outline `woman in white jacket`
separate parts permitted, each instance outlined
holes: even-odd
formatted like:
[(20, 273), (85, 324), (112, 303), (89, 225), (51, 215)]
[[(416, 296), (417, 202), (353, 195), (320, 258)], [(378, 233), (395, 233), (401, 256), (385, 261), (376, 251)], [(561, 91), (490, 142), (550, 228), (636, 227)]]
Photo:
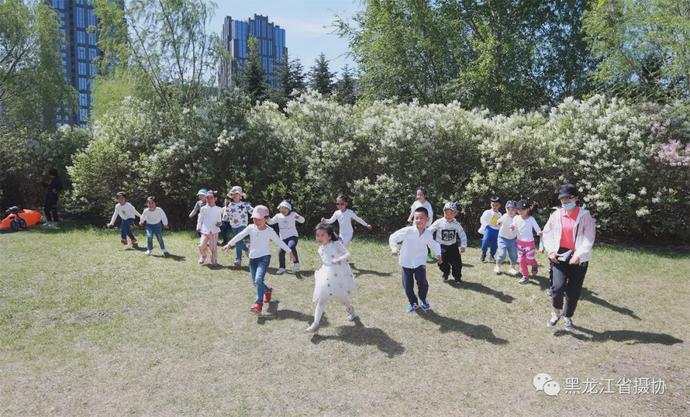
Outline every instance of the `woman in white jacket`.
[[(551, 291), (553, 311), (547, 325), (551, 327), (556, 325), (562, 315), (564, 318), (564, 330), (571, 331), (574, 327), (572, 319), (580, 297), (584, 279), (592, 254), (592, 250), (596, 234), (596, 226), (595, 221), (588, 210), (583, 207), (578, 206), (578, 191), (574, 184), (564, 184), (559, 187), (558, 197), (561, 202), (562, 207), (553, 212), (543, 230), (543, 237), (544, 249), (548, 254), (551, 264), (552, 282)], [(567, 299), (565, 311), (563, 307), (564, 294)]]

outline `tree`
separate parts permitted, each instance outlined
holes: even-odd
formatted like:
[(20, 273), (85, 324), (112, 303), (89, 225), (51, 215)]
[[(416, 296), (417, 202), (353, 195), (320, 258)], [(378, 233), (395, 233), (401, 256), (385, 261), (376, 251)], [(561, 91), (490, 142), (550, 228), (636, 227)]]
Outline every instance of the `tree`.
[(328, 62), (322, 52), (315, 61), (315, 63), (311, 70), (309, 75), (310, 79), (309, 84), (310, 88), (320, 93), (325, 96), (331, 95), (333, 88), (333, 74), (330, 72)]
[(276, 71), (280, 84), (280, 88), (274, 89), (271, 93), (271, 100), (277, 103), (280, 108), (284, 108), (289, 100), (295, 96), (295, 92), (300, 93), (306, 89), (304, 69), (299, 59), (288, 60), (287, 54), (280, 63)]
[(261, 63), (258, 42), (255, 37), (250, 36), (248, 42), (248, 57), (240, 76), (240, 87), (249, 97), (253, 103), (264, 101), (268, 99), (270, 86), (269, 88)]
[(602, 0), (595, 4), (585, 17), (585, 25), (595, 58), (602, 60), (594, 76), (600, 91), (637, 100), (661, 101), (690, 98), (690, 0), (644, 0), (640, 1)]
[(355, 104), (357, 98), (356, 95), (356, 80), (354, 79), (352, 71), (347, 64), (343, 67), (341, 76), (335, 85), (335, 94), (339, 103), (344, 104)]
[(0, 1), (0, 106), (2, 113), (2, 123), (6, 125), (22, 125), (53, 129), (56, 125), (56, 110), (71, 112), (76, 102), (76, 92), (65, 80), (60, 52), (60, 46), (63, 41), (60, 31), (60, 25), (57, 14), (47, 5), (40, 2), (28, 6), (19, 0)]

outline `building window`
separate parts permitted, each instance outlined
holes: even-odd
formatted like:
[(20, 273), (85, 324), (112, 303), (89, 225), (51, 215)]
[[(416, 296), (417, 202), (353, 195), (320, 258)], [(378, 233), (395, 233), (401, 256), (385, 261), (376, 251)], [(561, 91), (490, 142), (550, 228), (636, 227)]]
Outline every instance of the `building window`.
[(83, 62), (79, 62), (78, 67), (78, 73), (80, 76), (84, 76), (88, 75), (87, 64)]
[(77, 27), (81, 28), (85, 28), (86, 27), (85, 22), (84, 8), (80, 7), (76, 7), (76, 12), (77, 20), (76, 18)]
[(89, 84), (87, 79), (82, 77), (79, 77), (78, 80), (78, 89), (81, 91), (88, 91), (89, 87)]
[(89, 51), (89, 60), (92, 61), (97, 57), (97, 49), (95, 48), (90, 48)]
[(88, 118), (88, 109), (84, 108), (81, 108), (79, 112), (80, 123), (81, 122), (86, 122)]
[(88, 32), (89, 45), (94, 46), (98, 45), (97, 44), (97, 40), (96, 33), (94, 32), (90, 32), (89, 34)]
[(77, 43), (85, 44), (86, 42), (86, 35), (85, 31), (82, 30), (78, 30), (77, 33)]
[(84, 93), (80, 93), (79, 96), (79, 98), (80, 106), (84, 107), (88, 107), (88, 95)]
[(78, 59), (82, 60), (86, 60), (87, 59), (86, 54), (86, 48), (81, 46), (79, 46), (78, 49)]

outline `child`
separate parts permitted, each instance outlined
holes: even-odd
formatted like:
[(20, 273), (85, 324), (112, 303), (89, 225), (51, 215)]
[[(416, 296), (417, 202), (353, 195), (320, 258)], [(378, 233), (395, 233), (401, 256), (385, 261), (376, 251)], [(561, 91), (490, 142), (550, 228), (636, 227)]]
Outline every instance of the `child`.
[[(305, 219), (293, 210), (292, 204), (288, 201), (282, 201), (277, 208), (280, 212), (268, 221), (268, 225), (278, 224), (280, 238), (290, 247), (295, 260), (293, 264), (293, 271), (297, 273), (300, 269), (298, 254), (296, 248), (298, 241), (298, 233), (295, 222), (304, 223)], [(286, 252), (281, 249), (279, 252), (279, 268), (277, 274), (284, 274), (286, 271), (286, 263), (285, 256)]]
[(462, 262), (461, 253), (465, 252), (467, 245), (467, 238), (463, 228), (455, 218), (459, 212), (456, 203), (452, 202), (446, 202), (443, 208), (444, 217), (435, 221), (429, 229), (432, 233), (436, 233), (435, 240), (439, 243), (441, 248), (442, 262), (439, 267), (442, 272), (444, 281), (448, 280), (451, 269), (455, 282), (459, 284), (462, 282)]
[(491, 208), (485, 211), (480, 218), (480, 228), (478, 232), (483, 235), (480, 261), (485, 263), (487, 249), (490, 247), (490, 261), (495, 263), (495, 256), (497, 249), (497, 240), (499, 228), (498, 221), (501, 216), (500, 208), (501, 206), (500, 197), (494, 196), (490, 198), (491, 204)]
[(159, 207), (157, 207), (155, 196), (150, 196), (146, 199), (148, 208), (142, 211), (139, 224), (140, 226), (145, 224), (147, 238), (147, 248), (146, 255), (151, 255), (153, 248), (153, 236), (155, 236), (164, 255), (166, 257), (169, 253), (165, 247), (162, 235), (162, 231), (163, 227), (169, 230), (168, 220), (164, 211)]
[(256, 300), (250, 309), (251, 312), (258, 314), (262, 312), (263, 304), (270, 302), (273, 289), (268, 287), (264, 282), (264, 278), (271, 259), (269, 243), (273, 241), (283, 250), (290, 253), (290, 256), (294, 263), (295, 259), (289, 246), (284, 242), (280, 238), (273, 229), (267, 226), (267, 221), (270, 213), (268, 208), (262, 205), (257, 205), (253, 210), (252, 214), (253, 224), (246, 227), (232, 238), (228, 245), (224, 246), (222, 250), (227, 250), (235, 245), (247, 236), (250, 236), (249, 264), (249, 268), (253, 285), (256, 287)]
[[(230, 198), (223, 210), (224, 214), (224, 219), (227, 219), (228, 227), (235, 236), (247, 227), (248, 223), (248, 219), (251, 215), (253, 209), (250, 203), (242, 200), (246, 195), (240, 186), (233, 186), (230, 190), (228, 194)], [(239, 268), (241, 265), (242, 252), (249, 252), (245, 243), (242, 239), (236, 246), (236, 257), (234, 263), (234, 267)]]
[(372, 226), (362, 219), (352, 210), (348, 208), (349, 202), (349, 196), (340, 193), (336, 200), (337, 209), (329, 219), (322, 218), (321, 223), (331, 224), (338, 220), (340, 238), (346, 247), (352, 239), (353, 235), (352, 220), (354, 220), (364, 226), (371, 230)]
[(527, 200), (521, 200), (516, 204), (520, 215), (515, 217), (511, 226), (517, 233), (517, 244), (518, 256), (522, 278), (519, 281), (520, 284), (527, 284), (529, 280), (528, 264), (532, 266), (532, 276), (536, 275), (538, 271), (538, 264), (535, 258), (535, 245), (533, 231), (540, 237), (542, 233), (541, 229), (534, 218), (530, 214), (531, 209)]
[(208, 192), (208, 190), (203, 188), (198, 191), (197, 195), (198, 199), (195, 204), (192, 211), (189, 214), (189, 218), (191, 219), (199, 213), (201, 208), (206, 205), (206, 196)]
[(433, 210), (430, 202), (428, 201), (427, 196), (428, 194), (426, 188), (420, 185), (416, 192), (416, 196), (417, 200), (411, 205), (410, 214), (408, 217), (407, 222), (410, 223), (413, 221), (414, 214), (417, 208), (423, 207), (427, 210), (429, 218), (428, 223), (425, 227), (430, 227), (432, 223), (433, 219)]
[(201, 237), (199, 247), (200, 253), (199, 264), (204, 264), (206, 260), (209, 247), (211, 251), (211, 267), (218, 267), (217, 248), (219, 228), (221, 224), (221, 213), (222, 209), (215, 204), (217, 192), (209, 190), (206, 195), (206, 205), (202, 206), (199, 212), (196, 229)]
[(57, 169), (51, 168), (48, 173), (50, 178), (49, 183), (41, 183), (46, 189), (44, 208), (44, 212), (46, 219), (45, 225), (49, 227), (56, 227), (59, 220), (57, 209), (59, 194), (63, 188)]
[(347, 261), (351, 252), (339, 241), (338, 237), (334, 232), (332, 226), (321, 223), (315, 228), (315, 238), (319, 246), (318, 252), (324, 265), (315, 273), (315, 285), (313, 295), (313, 301), (317, 303), (313, 322), (305, 331), (316, 333), (326, 305), (331, 298), (337, 298), (346, 308), (348, 322), (353, 321), (356, 316), (351, 300), (355, 287), (354, 277)]
[[(419, 298), (425, 311), (431, 310), (427, 299), (428, 285), (426, 274), (426, 268), (427, 248), (433, 250), (438, 264), (442, 262), (440, 245), (433, 238), (431, 231), (426, 228), (428, 217), (427, 209), (419, 206), (415, 211), (413, 219), (414, 225), (400, 229), (392, 234), (389, 239), (389, 243), (393, 256), (399, 256), (399, 260), (402, 270), (402, 281), (409, 303), (407, 312), (411, 313), (418, 309), (418, 298), (414, 292), (414, 280), (416, 279), (418, 288)], [(397, 245), (403, 243), (399, 251)]]
[(126, 194), (121, 191), (116, 194), (116, 197), (118, 202), (115, 206), (111, 221), (105, 226), (109, 228), (113, 227), (118, 216), (122, 219), (120, 227), (121, 241), (122, 245), (127, 245), (127, 237), (129, 237), (132, 247), (137, 247), (138, 243), (131, 229), (131, 225), (134, 221), (136, 217), (141, 217), (141, 214), (136, 210), (132, 204), (126, 201)]
[(510, 260), (511, 266), (508, 272), (511, 275), (517, 275), (518, 271), (516, 270), (518, 254), (517, 253), (517, 231), (511, 228), (514, 219), (517, 213), (517, 202), (510, 200), (506, 204), (506, 212), (498, 221), (500, 228), (498, 234), (498, 256), (496, 260), (496, 264), (494, 270), (495, 274), (501, 274), (500, 265), (505, 259), (507, 251)]

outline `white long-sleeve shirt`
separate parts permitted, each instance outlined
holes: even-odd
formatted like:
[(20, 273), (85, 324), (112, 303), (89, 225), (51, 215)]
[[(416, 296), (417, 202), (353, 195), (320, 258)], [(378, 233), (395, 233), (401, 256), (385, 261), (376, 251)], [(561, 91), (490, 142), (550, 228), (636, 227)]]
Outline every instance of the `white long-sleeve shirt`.
[(480, 223), (481, 225), (479, 231), (480, 234), (483, 234), (486, 227), (489, 227), (496, 230), (500, 229), (498, 222), (502, 215), (500, 211), (495, 211), (492, 209), (485, 210), (480, 218)]
[(143, 226), (144, 222), (150, 224), (157, 224), (162, 221), (164, 226), (168, 226), (168, 219), (165, 212), (159, 207), (156, 207), (153, 211), (148, 209), (143, 210), (141, 215), (139, 224)]
[(253, 224), (248, 226), (239, 233), (233, 237), (229, 243), (230, 246), (234, 246), (238, 242), (248, 236), (250, 237), (249, 254), (249, 258), (252, 259), (259, 258), (270, 254), (270, 241), (274, 241), (278, 246), (289, 254), (291, 251), (290, 247), (284, 242), (280, 238), (276, 232), (271, 227), (266, 227), (262, 230), (259, 230), (256, 225)]
[(402, 243), (399, 256), (399, 262), (402, 267), (413, 269), (426, 264), (427, 254), (427, 247), (431, 249), (437, 257), (441, 255), (441, 251), (440, 244), (433, 239), (432, 233), (429, 229), (425, 229), (421, 234), (415, 225), (400, 229), (392, 234), (389, 239), (389, 244), (393, 253), (398, 252), (398, 244)]
[(450, 222), (448, 222), (445, 217), (435, 221), (429, 229), (432, 233), (436, 232), (435, 240), (440, 244), (445, 245), (454, 245), (459, 242), (461, 247), (467, 248), (467, 237), (460, 223), (455, 218)]
[(369, 228), (369, 224), (361, 218), (353, 211), (350, 209), (346, 209), (344, 212), (340, 210), (336, 210), (330, 218), (325, 220), (326, 223), (331, 224), (338, 220), (339, 228), (339, 233), (342, 235), (347, 235), (351, 236), (353, 234), (352, 219), (364, 226)]
[(203, 234), (214, 233), (218, 233), (221, 229), (216, 225), (221, 223), (222, 208), (217, 206), (212, 206), (206, 205), (200, 208), (197, 224), (197, 229)]
[(518, 215), (513, 220), (513, 224), (517, 233), (517, 239), (520, 241), (534, 241), (533, 232), (540, 233), (541, 229), (534, 218), (530, 216), (526, 219), (524, 219)]
[(125, 201), (125, 204), (121, 204), (117, 203), (115, 206), (113, 214), (109, 224), (114, 224), (118, 216), (124, 220), (129, 219), (133, 219), (136, 217), (141, 217), (141, 215), (134, 207), (131, 203)]
[(501, 216), (500, 221), (499, 237), (502, 237), (508, 239), (516, 239), (518, 234), (517, 229), (509, 227), (514, 223), (514, 219), (520, 216), (516, 215), (512, 216), (507, 213)]
[(415, 210), (420, 207), (425, 207), (428, 212), (428, 219), (426, 227), (430, 227), (433, 221), (433, 209), (430, 202), (427, 199), (423, 204), (419, 200), (415, 200), (415, 202), (411, 205), (410, 212), (410, 216), (408, 217), (408, 221), (412, 221), (414, 214)]
[(278, 213), (268, 220), (268, 224), (272, 225), (277, 223), (279, 227), (279, 232), (280, 238), (284, 240), (291, 237), (298, 237), (298, 232), (296, 226), (296, 222), (303, 223), (305, 222), (305, 218), (293, 211), (286, 215), (281, 214), (283, 213)]

